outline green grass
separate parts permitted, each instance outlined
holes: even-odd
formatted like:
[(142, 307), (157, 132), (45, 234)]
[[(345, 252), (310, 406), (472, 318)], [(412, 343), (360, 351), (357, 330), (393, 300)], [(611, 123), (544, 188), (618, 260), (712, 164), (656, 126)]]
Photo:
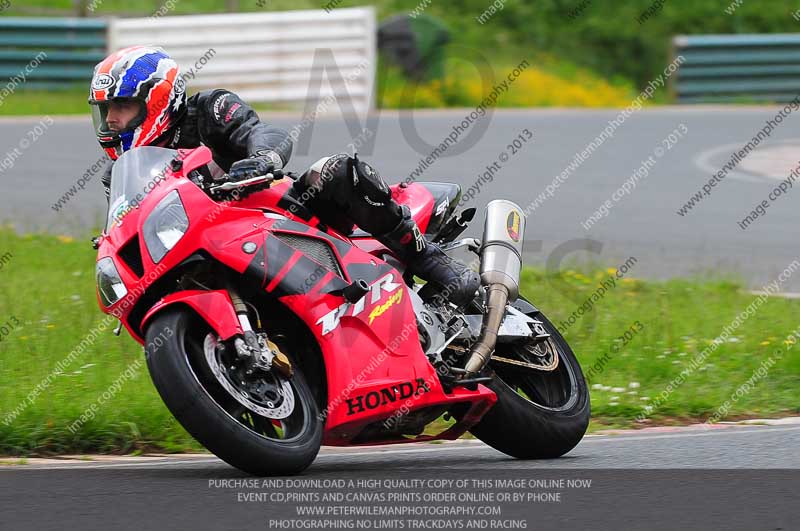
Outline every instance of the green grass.
[[(0, 326), (15, 317), (22, 325), (0, 341), (0, 454), (72, 453), (200, 450), (199, 446), (173, 419), (158, 397), (143, 366), (115, 395), (99, 406), (96, 416), (73, 435), (67, 428), (132, 364), (143, 359), (141, 347), (125, 334), (115, 338), (108, 329), (14, 420), (7, 425), (2, 421), (104, 317), (96, 305), (93, 280), (95, 254), (88, 241), (39, 235), (20, 236), (0, 228)], [(592, 311), (568, 329), (566, 336), (586, 369), (611, 348), (617, 338), (638, 319), (645, 328), (615, 354), (592, 384), (625, 388), (624, 392), (592, 390), (593, 428), (632, 426), (645, 396), (655, 397), (694, 355), (703, 348), (754, 299), (732, 281), (700, 278), (662, 282), (635, 280), (619, 283)], [(705, 370), (696, 371), (653, 416), (653, 423), (709, 417), (800, 324), (800, 301), (776, 298), (769, 300), (733, 334), (737, 341), (724, 343), (708, 360)], [(727, 418), (790, 414), (800, 412), (800, 347), (788, 351), (753, 389), (733, 405)], [(598, 281), (609, 274), (598, 267), (582, 271), (566, 270), (556, 274), (527, 268), (523, 275), (523, 293), (537, 303), (555, 323), (565, 319), (595, 290)]]
[(171, 451), (201, 448), (177, 423), (161, 403), (144, 367), (107, 402), (101, 405), (95, 419), (74, 434), (67, 429), (119, 376), (133, 362), (144, 359), (141, 347), (125, 334), (118, 338), (112, 335), (110, 327), (98, 337), (97, 341), (63, 371), (13, 423), (5, 425), (6, 414), (26, 399), (28, 395), (104, 317), (98, 308), (93, 286), (95, 254), (87, 240), (74, 241), (67, 237), (37, 236), (17, 236), (6, 230), (0, 230), (0, 254), (11, 253), (12, 257), (0, 271), (0, 325), (15, 316), (23, 325), (0, 342), (0, 405), (0, 454), (24, 454), (34, 451), (62, 453), (119, 452), (151, 447)]
[[(0, 116), (43, 115), (58, 115), (77, 114), (90, 117), (90, 110), (87, 100), (87, 87), (76, 87), (59, 91), (27, 90), (23, 88), (8, 96), (0, 107)], [(86, 76), (90, 77), (90, 71)]]
[[(601, 386), (605, 389), (592, 389), (592, 413), (596, 421), (613, 426), (627, 425), (641, 413), (645, 397), (655, 398), (689, 365), (690, 361), (713, 341), (756, 297), (747, 293), (738, 282), (711, 278), (683, 279), (655, 282), (634, 279), (635, 270), (596, 304), (595, 310), (567, 330), (566, 335), (586, 372), (607, 353), (609, 357), (603, 369), (591, 379), (590, 386)], [(706, 359), (706, 363), (691, 374), (652, 415), (654, 422), (668, 422), (676, 418), (704, 419), (711, 416), (770, 356), (777, 360), (766, 377), (758, 382), (753, 390), (735, 402), (727, 417), (791, 414), (800, 411), (800, 349), (783, 343), (793, 332), (800, 333), (800, 301), (771, 297)], [(522, 274), (523, 289), (556, 324), (570, 315), (596, 288), (598, 280), (609, 275), (605, 271), (548, 274), (529, 269)], [(619, 338), (637, 319), (644, 328), (624, 346)], [(774, 354), (779, 347), (783, 352), (779, 358)], [(615, 343), (620, 345), (617, 353), (611, 348)], [(624, 388), (621, 393), (607, 388)]]
[[(0, 109), (0, 116), (47, 115), (77, 115), (90, 116), (90, 109), (87, 102), (86, 87), (76, 87), (57, 91), (27, 90), (23, 87), (5, 99)], [(297, 110), (302, 111), (302, 106), (283, 104), (254, 103), (253, 107), (265, 116), (272, 110)]]

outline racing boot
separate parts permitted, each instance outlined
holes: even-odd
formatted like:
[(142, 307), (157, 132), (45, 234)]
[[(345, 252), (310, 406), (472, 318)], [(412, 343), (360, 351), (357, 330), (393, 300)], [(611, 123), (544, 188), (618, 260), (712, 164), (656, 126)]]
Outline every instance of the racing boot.
[(477, 273), (445, 254), (438, 245), (426, 241), (407, 207), (403, 206), (403, 217), (399, 224), (388, 233), (377, 235), (376, 239), (392, 251), (407, 264), (408, 270), (413, 274), (433, 284), (444, 298), (459, 306), (464, 306), (473, 299), (481, 283)]

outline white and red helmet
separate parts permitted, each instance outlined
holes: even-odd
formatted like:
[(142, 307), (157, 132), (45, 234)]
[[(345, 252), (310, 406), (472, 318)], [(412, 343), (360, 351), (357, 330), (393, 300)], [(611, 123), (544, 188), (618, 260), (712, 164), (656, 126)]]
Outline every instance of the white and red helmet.
[[(95, 66), (90, 88), (89, 102), (91, 106), (95, 130), (99, 143), (114, 161), (124, 152), (134, 147), (156, 144), (176, 123), (186, 110), (186, 88), (177, 64), (161, 47), (133, 46), (115, 52)], [(140, 108), (137, 116), (126, 125), (124, 129), (117, 131), (111, 129), (106, 121), (110, 101), (132, 101), (138, 103)]]

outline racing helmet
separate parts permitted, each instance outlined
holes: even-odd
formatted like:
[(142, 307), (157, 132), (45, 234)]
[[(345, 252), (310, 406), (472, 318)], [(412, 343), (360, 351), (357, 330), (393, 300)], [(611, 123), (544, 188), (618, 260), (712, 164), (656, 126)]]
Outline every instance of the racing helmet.
[[(160, 47), (146, 46), (133, 46), (118, 51), (110, 55), (95, 66), (90, 88), (89, 103), (91, 107), (95, 133), (100, 144), (112, 160), (116, 160), (122, 153), (134, 147), (156, 144), (180, 120), (186, 109), (185, 80), (181, 77), (178, 64)], [(135, 116), (122, 125), (116, 118), (109, 125), (109, 111), (112, 102), (137, 107)]]

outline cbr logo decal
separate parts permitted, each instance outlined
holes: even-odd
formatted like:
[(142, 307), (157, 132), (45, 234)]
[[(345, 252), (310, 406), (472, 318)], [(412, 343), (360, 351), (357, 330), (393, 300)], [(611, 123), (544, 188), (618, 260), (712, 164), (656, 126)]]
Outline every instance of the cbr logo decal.
[(393, 385), (352, 398), (346, 400), (348, 408), (347, 414), (348, 416), (368, 410), (375, 409), (383, 405), (399, 400), (403, 400), (429, 392), (431, 391), (423, 378), (417, 378), (412, 382), (404, 382), (398, 385)]
[[(347, 314), (354, 317), (360, 314), (365, 308), (368, 297), (370, 300), (370, 304), (373, 305), (380, 301), (384, 293), (392, 293), (402, 286), (400, 284), (393, 281), (394, 277), (393, 273), (389, 273), (370, 286), (371, 290), (355, 303), (345, 302), (337, 308), (329, 312), (319, 319), (316, 324), (322, 324), (322, 329), (321, 334), (325, 335), (338, 327), (341, 317)], [(387, 306), (379, 313), (374, 315), (370, 314), (370, 324), (375, 316), (377, 317), (386, 311), (391, 305), (400, 300), (400, 296), (390, 304), (379, 306), (374, 311)]]
[(384, 303), (375, 307), (369, 315), (369, 324), (371, 325), (375, 318), (380, 317), (384, 313), (393, 305), (401, 300), (403, 292), (401, 290), (390, 296), (388, 300)]

